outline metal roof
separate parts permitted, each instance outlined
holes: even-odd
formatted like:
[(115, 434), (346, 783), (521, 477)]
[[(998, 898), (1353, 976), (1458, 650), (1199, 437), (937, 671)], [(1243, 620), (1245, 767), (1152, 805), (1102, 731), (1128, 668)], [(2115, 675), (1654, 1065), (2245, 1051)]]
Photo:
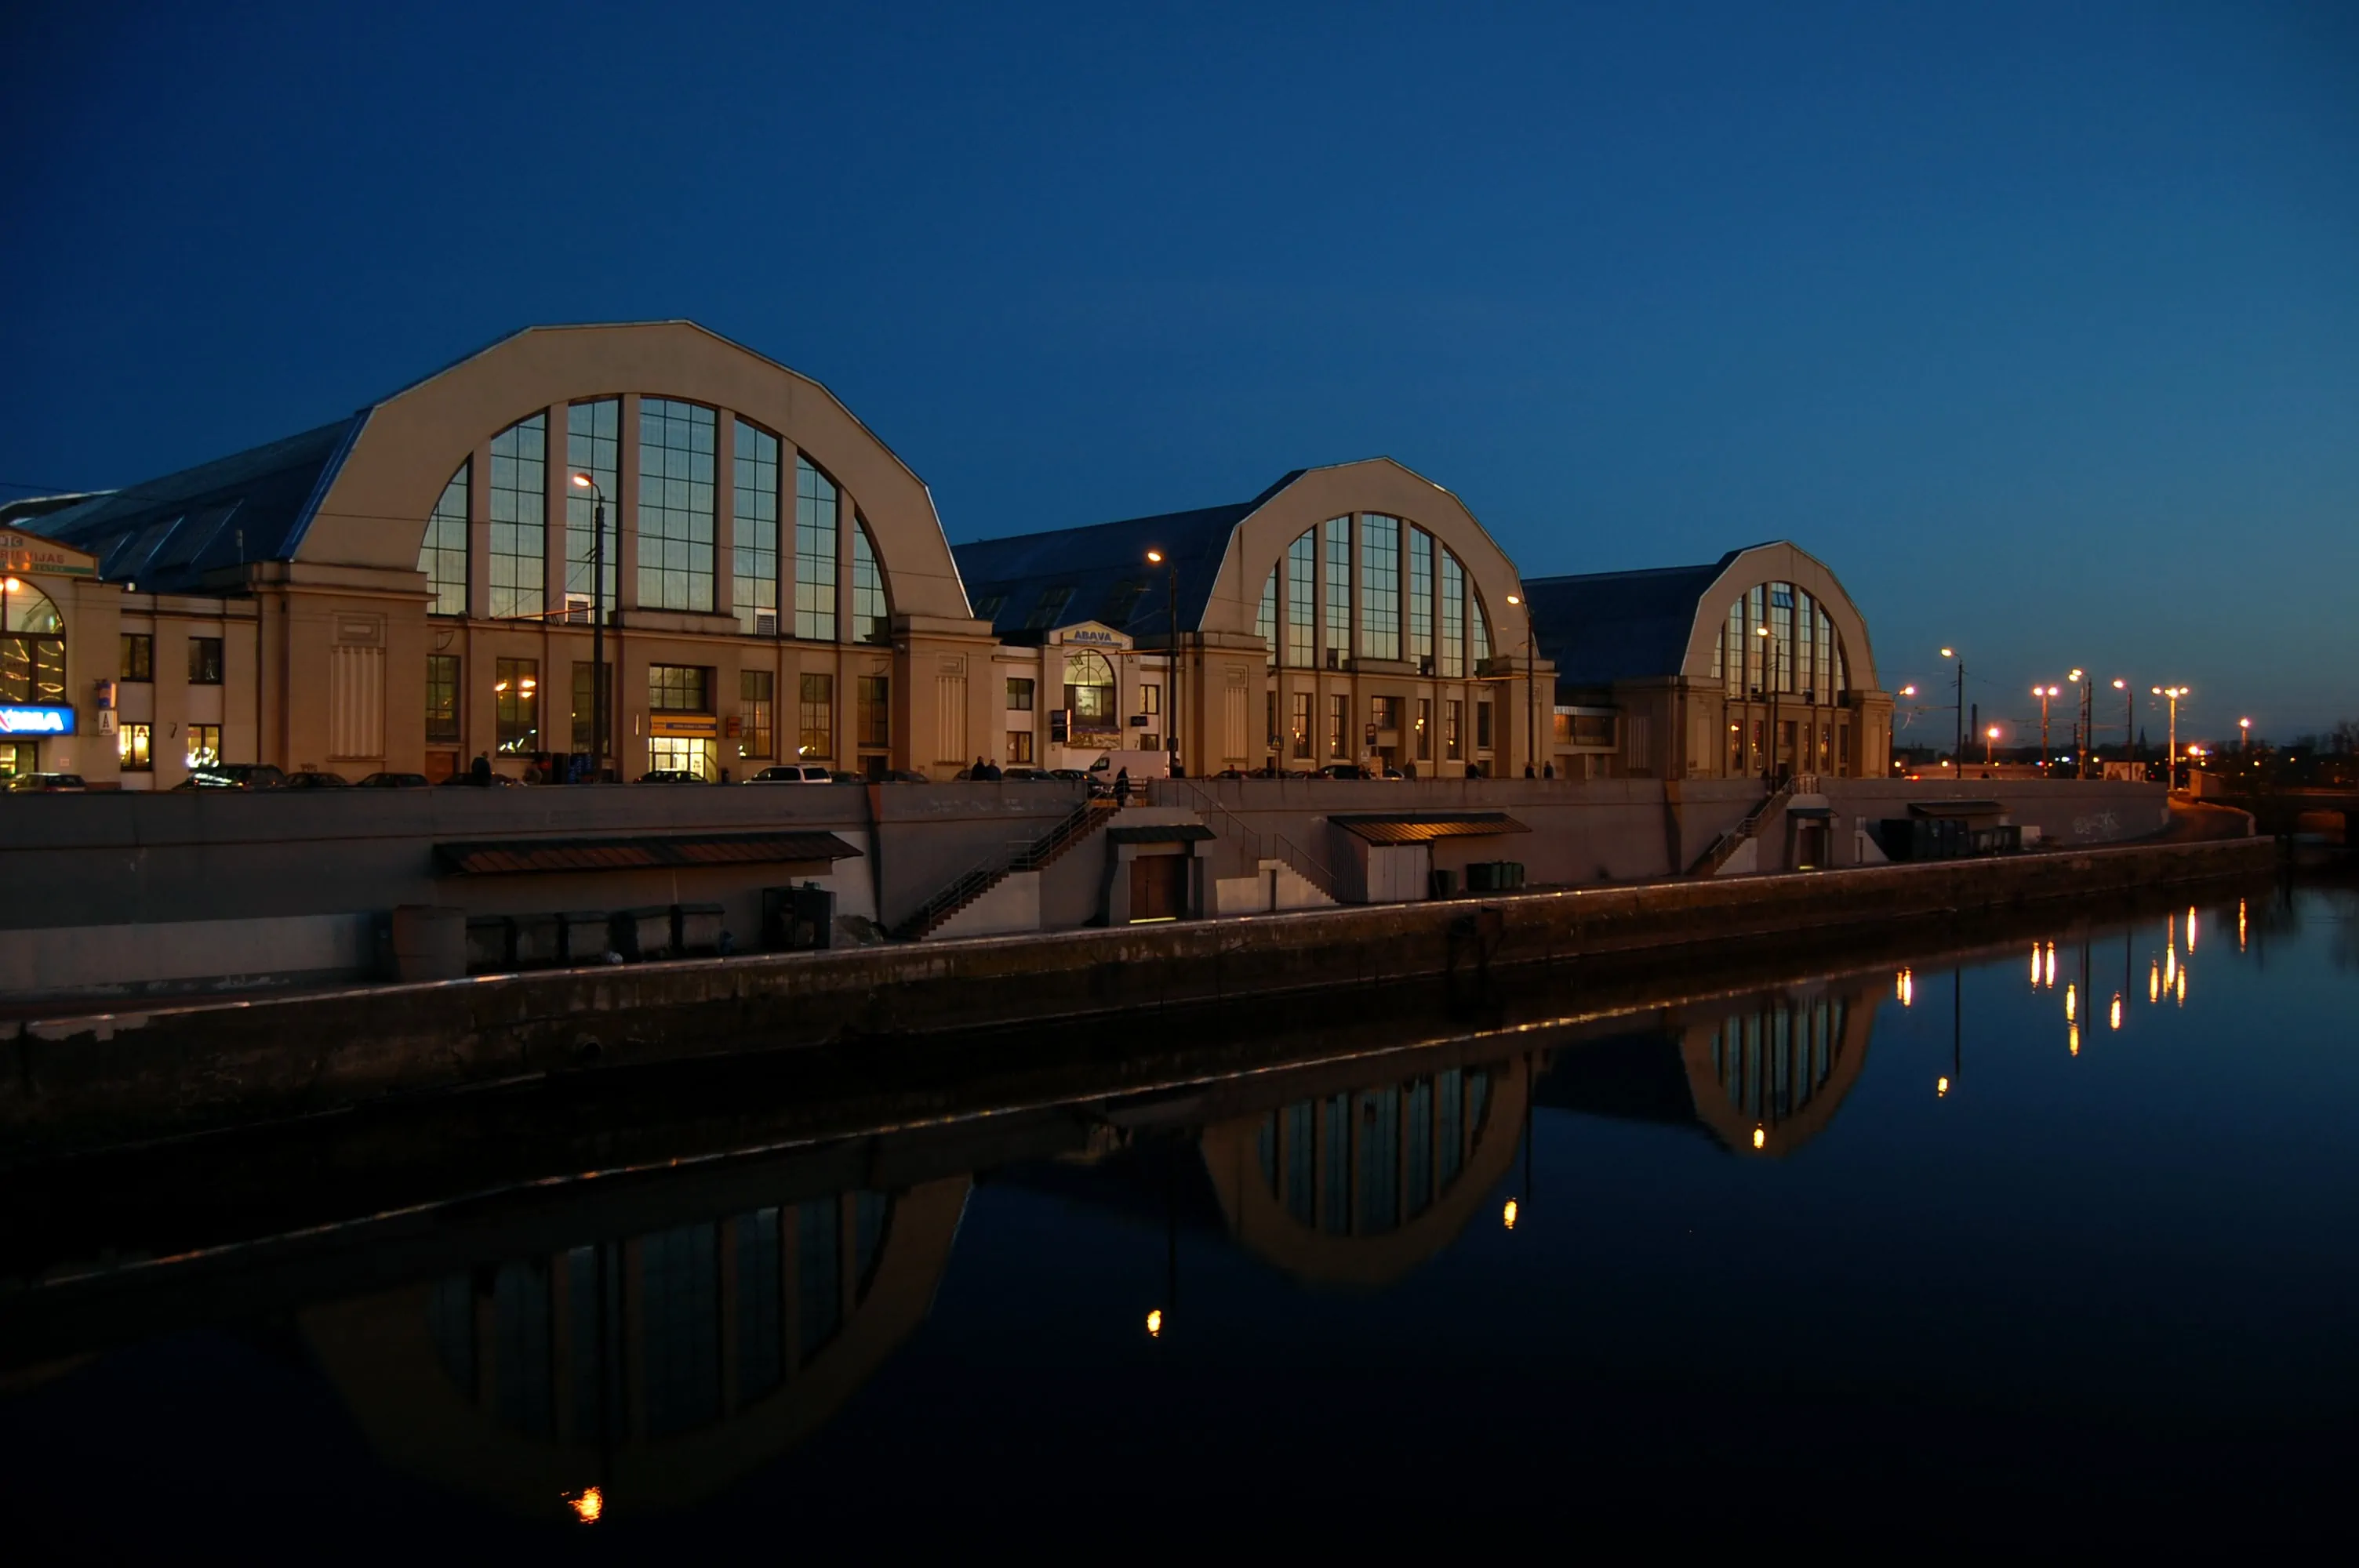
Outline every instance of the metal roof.
[(604, 838), (459, 841), (435, 845), (435, 857), (447, 872), (466, 875), (530, 872), (609, 871), (833, 860), (861, 857), (862, 852), (832, 833), (809, 831), (680, 836), (622, 836)]
[(1435, 812), (1332, 816), (1327, 819), (1334, 826), (1372, 844), (1402, 844), (1426, 842), (1441, 838), (1502, 835), (1532, 831), (1528, 827), (1501, 812)]
[(1539, 653), (1555, 665), (1560, 692), (1608, 685), (1617, 680), (1680, 675), (1703, 595), (1741, 551), (1734, 551), (1710, 565), (1525, 579), (1524, 586)]

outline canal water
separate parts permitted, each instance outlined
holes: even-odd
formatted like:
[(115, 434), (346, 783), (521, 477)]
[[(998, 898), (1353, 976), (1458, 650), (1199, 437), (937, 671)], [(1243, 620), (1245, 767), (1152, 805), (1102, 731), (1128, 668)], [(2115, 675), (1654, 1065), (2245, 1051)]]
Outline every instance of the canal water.
[[(876, 1136), (579, 1181), (163, 1260), (89, 1258), (1, 1297), (0, 1490), (18, 1556), (180, 1557), (203, 1545), (266, 1557), (571, 1556), (636, 1561), (725, 1547), (770, 1556), (952, 1546), (1135, 1555), (1298, 1542), (1357, 1549), (1515, 1540), (1899, 1550), (2292, 1540), (2334, 1526), (2359, 1436), (2359, 891), (2331, 881), (2050, 926), (1861, 968), (1821, 960), (1788, 977), (1552, 1027), (1527, 1021), (1441, 1031), (1427, 1048), (1328, 1056), (1214, 1080), (905, 1123)], [(27, 1299), (100, 1285), (92, 1308), (25, 1316)]]

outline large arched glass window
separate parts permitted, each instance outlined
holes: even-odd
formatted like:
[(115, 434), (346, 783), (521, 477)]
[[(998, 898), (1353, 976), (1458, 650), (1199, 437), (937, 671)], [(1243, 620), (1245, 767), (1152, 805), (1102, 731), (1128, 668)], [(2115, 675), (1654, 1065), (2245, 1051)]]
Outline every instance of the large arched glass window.
[(1287, 618), (1285, 663), (1291, 666), (1304, 669), (1314, 664), (1316, 599), (1316, 539), (1314, 531), (1307, 531), (1289, 545), (1287, 559)]
[(1408, 622), (1409, 639), (1408, 658), (1422, 671), (1430, 671), (1434, 647), (1433, 625), (1434, 592), (1434, 540), (1424, 529), (1410, 528)]
[(22, 578), (11, 578), (0, 594), (0, 700), (17, 704), (61, 706), (66, 702), (66, 671), (64, 625), (53, 601), (39, 589)]
[(1332, 664), (1346, 661), (1352, 656), (1352, 517), (1343, 516), (1324, 523), (1325, 607), (1326, 650)]
[(1363, 514), (1360, 520), (1361, 617), (1362, 655), (1374, 660), (1397, 661), (1400, 655), (1400, 520), (1381, 514)]
[(1440, 559), (1440, 676), (1449, 678), (1462, 678), (1465, 676), (1464, 642), (1466, 588), (1463, 568), (1453, 554), (1444, 548)]
[(853, 535), (853, 604), (854, 640), (875, 643), (890, 643), (890, 611), (884, 580), (865, 521), (855, 514)]
[(1756, 584), (1730, 604), (1715, 642), (1712, 673), (1727, 697), (1765, 697), (1772, 691), (1822, 704), (1841, 701), (1849, 686), (1845, 650), (1823, 603), (1790, 582)]
[(1278, 661), (1277, 636), (1277, 622), (1279, 572), (1274, 566), (1266, 582), (1256, 614), (1256, 633), (1265, 643), (1266, 667), (1275, 668)]
[(463, 617), (468, 611), (468, 528), (472, 462), (471, 459), (459, 466), (429, 515), (421, 544), (417, 569), (427, 576), (432, 597), (429, 613)]
[(1071, 717), (1071, 732), (1077, 735), (1101, 736), (1120, 730), (1120, 721), (1116, 708), (1116, 689), (1112, 666), (1103, 655), (1088, 650), (1074, 650), (1066, 655), (1063, 676), (1063, 703)]
[(643, 606), (671, 611), (711, 611), (713, 603), (716, 416), (711, 408), (658, 398), (642, 398), (640, 406), (637, 530), (640, 601)]
[(840, 495), (835, 484), (805, 459), (797, 458), (796, 578), (795, 637), (832, 643), (836, 636), (836, 596)]
[(1478, 592), (1470, 590), (1468, 597), (1471, 630), (1471, 657), (1478, 671), (1483, 664), (1494, 655), (1490, 626)]
[(611, 611), (615, 602), (620, 537), (619, 434), (620, 399), (607, 398), (571, 406), (568, 410), (568, 470), (591, 476), (605, 498), (603, 556), (603, 583), (592, 585), (595, 499), (591, 492), (568, 484), (566, 618), (587, 622), (594, 599)]
[(538, 617), (546, 611), (546, 594), (547, 415), (538, 412), (495, 436), (490, 444), (490, 470), (487, 498), (489, 520), (489, 612), (494, 618)]
[(734, 428), (733, 607), (741, 631), (754, 635), (775, 635), (777, 630), (777, 610), (779, 444), (777, 438), (740, 419)]

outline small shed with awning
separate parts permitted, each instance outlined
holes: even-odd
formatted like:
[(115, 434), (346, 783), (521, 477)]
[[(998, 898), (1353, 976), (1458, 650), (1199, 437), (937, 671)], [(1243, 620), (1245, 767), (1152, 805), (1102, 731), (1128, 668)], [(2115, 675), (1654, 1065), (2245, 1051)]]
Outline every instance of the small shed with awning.
[(1501, 811), (1431, 811), (1330, 815), (1336, 896), (1348, 903), (1414, 902), (1432, 896), (1433, 871), (1451, 871), (1453, 882), (1462, 885), (1464, 866), (1473, 860), (1495, 859), (1500, 837), (1530, 832), (1528, 827)]

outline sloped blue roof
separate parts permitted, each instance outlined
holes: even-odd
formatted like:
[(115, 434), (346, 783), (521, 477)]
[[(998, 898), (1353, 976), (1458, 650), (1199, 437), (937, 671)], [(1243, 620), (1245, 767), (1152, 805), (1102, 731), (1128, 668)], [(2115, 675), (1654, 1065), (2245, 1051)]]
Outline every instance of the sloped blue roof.
[(1215, 579), (1236, 525), (1304, 472), (1298, 469), (1250, 501), (1043, 533), (1004, 537), (952, 546), (973, 610), (1003, 638), (1023, 638), (1084, 621), (1099, 621), (1138, 637), (1160, 638), (1170, 631), (1164, 566), (1147, 562), (1147, 550), (1158, 549), (1179, 570), (1179, 614), (1181, 630), (1200, 630)]
[(1679, 675), (1702, 595), (1741, 551), (1734, 551), (1710, 565), (1526, 579), (1524, 586), (1538, 650), (1555, 665), (1560, 692), (1621, 680)]
[(102, 579), (136, 584), (142, 591), (168, 593), (215, 589), (240, 582), (244, 567), (254, 562), (291, 559), (319, 497), (366, 417), (366, 410), (330, 425), (50, 512), (39, 519), (42, 535), (97, 557)]

